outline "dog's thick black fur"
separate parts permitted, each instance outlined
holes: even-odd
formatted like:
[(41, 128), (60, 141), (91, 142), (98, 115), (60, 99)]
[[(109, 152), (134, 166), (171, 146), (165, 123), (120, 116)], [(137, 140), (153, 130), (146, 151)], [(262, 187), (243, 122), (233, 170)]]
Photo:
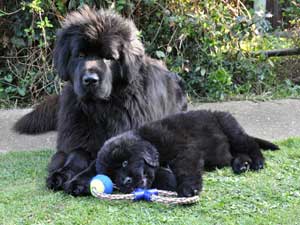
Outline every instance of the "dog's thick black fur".
[[(50, 102), (45, 102), (34, 111), (24, 117), (16, 124), (15, 129), (23, 133), (38, 133), (57, 128), (58, 132), (57, 147), (57, 153), (53, 156), (49, 166), (49, 175), (47, 179), (47, 186), (51, 189), (58, 190), (64, 188), (66, 192), (76, 195), (87, 194), (86, 184), (95, 172), (93, 164), (99, 149), (107, 139), (120, 133), (140, 126), (147, 122), (160, 119), (167, 115), (176, 113), (186, 109), (187, 105), (186, 98), (179, 76), (171, 72), (159, 61), (145, 55), (144, 48), (137, 35), (138, 32), (133, 22), (109, 10), (101, 10), (97, 11), (86, 6), (78, 11), (69, 14), (63, 22), (62, 27), (58, 32), (54, 54), (54, 65), (60, 77), (67, 82), (58, 100), (54, 98)], [(74, 156), (71, 161), (70, 154)], [(67, 163), (68, 158), (72, 163)], [(89, 163), (87, 168), (85, 162)], [(82, 181), (83, 176), (86, 182)], [(48, 122), (49, 126), (44, 126)], [(81, 163), (85, 165), (77, 166)]]
[(122, 192), (132, 192), (136, 187), (144, 188), (148, 188), (164, 181), (164, 180), (153, 182), (157, 169), (161, 166), (165, 167), (169, 166), (173, 172), (176, 178), (177, 185), (176, 189), (179, 196), (192, 196), (198, 193), (202, 187), (202, 174), (204, 169), (210, 170), (218, 167), (231, 166), (235, 173), (242, 173), (249, 169), (254, 170), (258, 170), (264, 168), (264, 158), (260, 149), (266, 149), (275, 150), (279, 147), (265, 140), (250, 136), (246, 133), (233, 116), (229, 113), (217, 111), (214, 112), (202, 110), (203, 111), (192, 111), (169, 116), (161, 120), (149, 123), (144, 125), (138, 129), (126, 132), (105, 142), (98, 154), (96, 162), (96, 169), (98, 173), (110, 176)]

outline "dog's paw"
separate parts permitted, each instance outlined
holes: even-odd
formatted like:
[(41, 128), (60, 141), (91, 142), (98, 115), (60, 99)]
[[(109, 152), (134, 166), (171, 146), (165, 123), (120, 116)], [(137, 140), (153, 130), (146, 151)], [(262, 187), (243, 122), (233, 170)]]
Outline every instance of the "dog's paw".
[(46, 184), (47, 188), (48, 188), (55, 191), (62, 190), (63, 188), (63, 186), (66, 180), (66, 178), (63, 174), (56, 172), (50, 175), (49, 176), (46, 180)]
[(256, 171), (260, 170), (264, 168), (264, 159), (258, 159), (254, 160), (250, 167), (250, 169)]
[(188, 183), (180, 185), (177, 187), (177, 191), (178, 197), (191, 197), (199, 194), (200, 188), (199, 190), (199, 186), (195, 185), (187, 184)]
[(79, 196), (84, 196), (89, 194), (90, 192), (87, 185), (76, 183), (78, 182), (74, 182), (70, 181), (72, 182), (66, 182), (64, 185), (64, 190), (66, 193), (76, 197)]
[(234, 159), (232, 163), (232, 168), (234, 173), (239, 174), (243, 173), (249, 170), (250, 170), (251, 164), (251, 159), (249, 158), (245, 159), (247, 158), (244, 158), (238, 157)]
[(176, 178), (173, 172), (168, 168), (166, 168), (160, 167), (156, 172), (154, 181), (152, 184), (152, 188), (155, 188), (163, 190), (172, 191), (176, 191), (177, 183)]

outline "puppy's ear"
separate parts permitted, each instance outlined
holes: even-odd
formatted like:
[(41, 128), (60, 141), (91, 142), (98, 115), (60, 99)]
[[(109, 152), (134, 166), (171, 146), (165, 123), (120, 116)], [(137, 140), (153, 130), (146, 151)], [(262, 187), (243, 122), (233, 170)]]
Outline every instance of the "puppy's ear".
[(54, 66), (57, 71), (59, 76), (62, 80), (67, 81), (70, 79), (67, 68), (67, 65), (71, 54), (70, 51), (70, 42), (69, 38), (66, 37), (65, 31), (61, 30), (60, 29), (57, 33), (57, 38), (53, 54), (53, 58)]
[(152, 167), (158, 167), (159, 165), (159, 155), (155, 147), (149, 143), (146, 148), (144, 152), (143, 151), (143, 156), (144, 160), (146, 163), (147, 164)]

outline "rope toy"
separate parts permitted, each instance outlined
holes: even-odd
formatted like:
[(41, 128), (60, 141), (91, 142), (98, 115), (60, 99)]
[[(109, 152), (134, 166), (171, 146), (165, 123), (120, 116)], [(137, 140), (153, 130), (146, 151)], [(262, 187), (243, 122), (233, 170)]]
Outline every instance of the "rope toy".
[(90, 186), (90, 190), (93, 196), (98, 198), (108, 200), (127, 200), (138, 201), (143, 200), (152, 202), (156, 202), (165, 204), (178, 205), (184, 205), (193, 204), (199, 201), (199, 196), (187, 197), (182, 197), (178, 198), (176, 192), (167, 191), (154, 189), (145, 189), (137, 188), (133, 193), (129, 194), (111, 194), (113, 190), (113, 184), (110, 178), (104, 175), (96, 175), (91, 181)]

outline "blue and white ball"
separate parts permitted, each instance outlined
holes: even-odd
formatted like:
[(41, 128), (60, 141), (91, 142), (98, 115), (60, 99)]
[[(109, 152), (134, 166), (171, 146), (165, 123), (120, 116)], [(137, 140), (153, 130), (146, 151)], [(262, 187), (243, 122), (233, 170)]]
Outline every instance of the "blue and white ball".
[(90, 192), (95, 196), (98, 194), (104, 193), (107, 194), (111, 194), (113, 191), (113, 183), (109, 177), (105, 175), (97, 175), (91, 180), (90, 185)]

